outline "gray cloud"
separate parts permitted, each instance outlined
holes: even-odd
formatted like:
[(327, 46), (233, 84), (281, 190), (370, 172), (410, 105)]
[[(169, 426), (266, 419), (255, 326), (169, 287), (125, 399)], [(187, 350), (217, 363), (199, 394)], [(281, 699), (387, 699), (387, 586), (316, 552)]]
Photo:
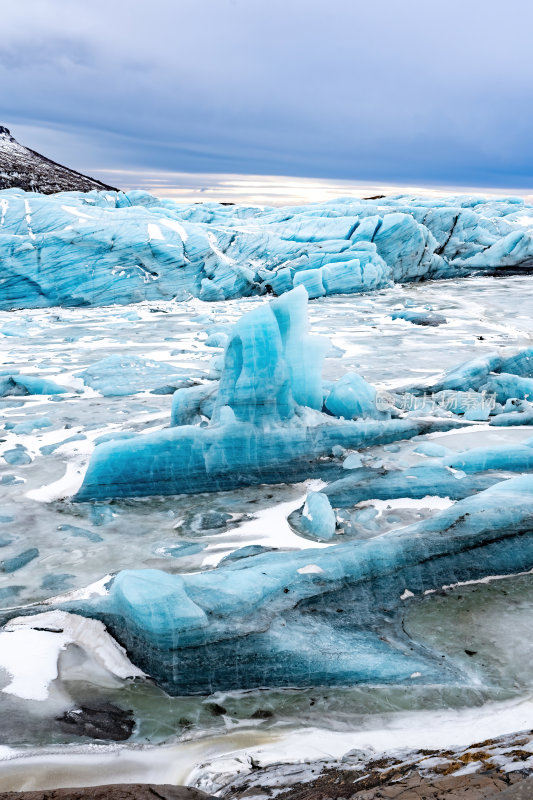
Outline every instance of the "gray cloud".
[(32, 137), (31, 146), (52, 145), (50, 156), (86, 168), (146, 168), (188, 171), (225, 171), (494, 185), (527, 185), (533, 178), (531, 147), (533, 66), (529, 40), (533, 17), (531, 0), (508, 0), (503, 9), (499, 0), (381, 0), (380, 4), (351, 0), (158, 0), (149, 2), (58, 0), (3, 0), (0, 81), (4, 124), (22, 128)]

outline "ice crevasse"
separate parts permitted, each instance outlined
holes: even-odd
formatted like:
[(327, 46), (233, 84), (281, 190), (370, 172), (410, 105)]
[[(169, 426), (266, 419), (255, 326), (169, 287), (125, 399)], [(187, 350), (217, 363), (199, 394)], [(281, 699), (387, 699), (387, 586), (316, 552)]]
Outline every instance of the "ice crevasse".
[(530, 269), (533, 265), (533, 207), (520, 198), (487, 199), (470, 195), (435, 199), (400, 195), (374, 200), (343, 199), (314, 204), (282, 208), (222, 205), (215, 203), (184, 205), (139, 191), (119, 192), (60, 193), (46, 196), (12, 189), (0, 191), (0, 309), (85, 305), (94, 306), (176, 298), (186, 293), (211, 301), (271, 292), (280, 295), (302, 284), (310, 297), (367, 291), (399, 282), (462, 276), (475, 273)]

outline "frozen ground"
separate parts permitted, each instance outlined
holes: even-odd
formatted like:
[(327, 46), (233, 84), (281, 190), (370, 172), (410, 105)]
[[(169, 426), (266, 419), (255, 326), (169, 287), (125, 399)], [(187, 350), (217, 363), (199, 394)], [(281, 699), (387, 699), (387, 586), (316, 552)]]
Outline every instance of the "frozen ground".
[[(146, 567), (182, 574), (207, 569), (241, 546), (258, 544), (283, 550), (325, 546), (297, 535), (286, 518), (301, 505), (308, 491), (324, 485), (316, 481), (295, 485), (260, 486), (219, 493), (75, 503), (68, 498), (79, 488), (95, 442), (103, 436), (134, 433), (168, 426), (173, 388), (218, 377), (221, 335), (246, 311), (268, 301), (259, 297), (214, 303), (198, 301), (143, 303), (137, 306), (0, 312), (0, 342), (3, 374), (47, 379), (68, 391), (57, 394), (16, 394), (1, 398), (3, 422), (0, 445), (0, 602), (6, 619), (17, 608), (88, 586), (119, 570)], [(413, 603), (406, 595), (404, 622), (409, 634), (468, 672), (471, 680), (460, 685), (362, 686), (351, 689), (271, 689), (193, 697), (171, 697), (143, 679), (127, 683), (73, 633), (56, 633), (49, 621), (41, 631), (5, 632), (2, 636), (19, 636), (21, 661), (30, 657), (36, 674), (50, 676), (33, 699), (27, 685), (14, 694), (9, 669), (0, 678), (1, 744), (32, 753), (44, 766), (64, 759), (61, 749), (49, 760), (42, 754), (65, 743), (91, 741), (57, 722), (68, 708), (101, 702), (132, 710), (137, 725), (130, 740), (138, 746), (179, 739), (191, 741), (182, 752), (184, 761), (209, 762), (210, 757), (237, 750), (246, 763), (248, 749), (268, 741), (271, 761), (297, 740), (296, 757), (317, 755), (315, 728), (327, 729), (320, 750), (391, 746), (384, 729), (413, 730), (413, 747), (426, 736), (428, 718), (444, 720), (438, 745), (461, 744), (532, 725), (531, 700), (533, 669), (526, 648), (533, 601), (533, 579), (528, 575), (447, 590)], [(423, 381), (458, 363), (499, 348), (511, 351), (531, 345), (533, 322), (528, 276), (472, 278), (398, 286), (363, 295), (320, 298), (309, 303), (313, 333), (325, 334), (333, 342), (325, 361), (324, 378), (333, 381), (352, 369), (383, 390)], [(498, 444), (516, 444), (531, 437), (531, 427), (492, 428), (472, 421), (466, 429), (430, 435), (429, 439), (454, 450)], [(375, 504), (379, 512), (376, 535), (434, 514), (435, 498)], [(424, 463), (420, 437), (396, 445), (370, 448), (363, 454), (368, 463)], [(392, 316), (408, 310), (442, 315), (447, 321), (433, 328)], [(113, 752), (100, 745), (96, 756), (111, 759), (111, 778), (127, 774), (127, 749), (113, 762)], [(209, 787), (218, 785), (210, 768), (190, 779)], [(156, 757), (161, 766), (176, 758), (175, 742)], [(135, 358), (171, 365), (168, 370), (144, 369)], [(116, 357), (107, 371), (90, 367), (110, 355)], [(182, 761), (175, 780), (190, 778)], [(120, 384), (122, 395), (109, 397), (109, 387)], [(32, 669), (26, 669), (27, 681), (32, 684)], [(21, 787), (15, 779), (4, 788)], [(88, 764), (81, 754), (75, 764)]]

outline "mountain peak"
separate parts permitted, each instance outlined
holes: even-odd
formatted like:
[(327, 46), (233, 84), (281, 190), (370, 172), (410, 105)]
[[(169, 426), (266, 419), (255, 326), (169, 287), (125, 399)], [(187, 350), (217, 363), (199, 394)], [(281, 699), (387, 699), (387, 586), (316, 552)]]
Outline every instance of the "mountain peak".
[(64, 191), (75, 191), (88, 192), (94, 190), (109, 190), (116, 191), (116, 189), (96, 179), (89, 177), (62, 165), (19, 143), (12, 135), (10, 131), (6, 126), (0, 125), (0, 189), (19, 188), (24, 190), (48, 194)]
[(2, 125), (0, 125), (0, 138), (6, 139), (10, 141), (15, 141), (14, 137), (11, 134), (10, 130), (6, 127)]

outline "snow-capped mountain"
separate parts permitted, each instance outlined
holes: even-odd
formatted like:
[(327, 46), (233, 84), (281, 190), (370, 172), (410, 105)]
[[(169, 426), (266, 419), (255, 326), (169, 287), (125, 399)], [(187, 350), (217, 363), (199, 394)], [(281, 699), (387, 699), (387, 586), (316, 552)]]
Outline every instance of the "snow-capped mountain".
[(0, 125), (0, 190), (14, 187), (46, 194), (50, 194), (62, 191), (79, 191), (86, 192), (94, 189), (99, 190), (115, 188), (59, 164), (32, 150), (18, 143), (5, 126)]

